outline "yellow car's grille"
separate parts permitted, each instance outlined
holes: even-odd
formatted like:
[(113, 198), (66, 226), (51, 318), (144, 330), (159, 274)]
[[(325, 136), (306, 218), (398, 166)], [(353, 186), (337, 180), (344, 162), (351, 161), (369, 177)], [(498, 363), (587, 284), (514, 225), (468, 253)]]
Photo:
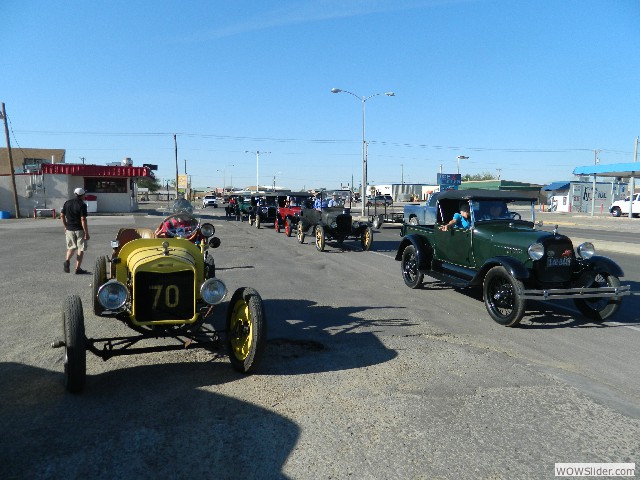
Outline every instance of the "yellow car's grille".
[(194, 277), (192, 271), (182, 271), (169, 273), (138, 272), (135, 277), (134, 286), (134, 314), (138, 322), (145, 322), (165, 320), (190, 320), (194, 315), (195, 311), (194, 298)]

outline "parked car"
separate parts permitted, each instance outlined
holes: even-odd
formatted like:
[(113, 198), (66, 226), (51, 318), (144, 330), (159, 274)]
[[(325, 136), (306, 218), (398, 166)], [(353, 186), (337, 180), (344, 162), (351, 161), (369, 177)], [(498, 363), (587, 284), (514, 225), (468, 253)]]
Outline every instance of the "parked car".
[(436, 201), (439, 193), (434, 193), (429, 196), (426, 202), (413, 204), (408, 204), (403, 207), (403, 222), (412, 225), (433, 225), (436, 220)]
[[(623, 297), (630, 294), (630, 285), (622, 286), (619, 279), (624, 275), (622, 270), (612, 259), (595, 255), (594, 245), (587, 241), (575, 248), (571, 240), (556, 229), (552, 232), (537, 230), (535, 220), (535, 199), (522, 193), (484, 190), (461, 190), (440, 193), (436, 205), (436, 221), (434, 225), (415, 225), (403, 224), (401, 231), (402, 239), (395, 258), (401, 262), (401, 272), (405, 284), (411, 288), (418, 288), (422, 283), (425, 275), (461, 287), (482, 287), (482, 296), (489, 315), (497, 322), (506, 326), (518, 325), (525, 312), (527, 300), (572, 299), (582, 314), (591, 319), (601, 321), (613, 316), (619, 308)], [(471, 228), (449, 228), (445, 231), (439, 227), (451, 220), (463, 203), (470, 208)]]
[(202, 204), (202, 208), (205, 208), (209, 206), (216, 208), (218, 207), (218, 201), (216, 196), (214, 195), (205, 195), (203, 198)]
[(290, 192), (285, 200), (284, 206), (279, 207), (276, 218), (275, 229), (278, 233), (284, 225), (286, 236), (290, 236), (295, 228), (296, 230), (299, 219), (299, 215), (302, 208), (313, 208), (313, 194), (306, 192)]
[[(623, 214), (628, 216), (629, 212), (630, 197), (629, 196), (622, 200), (614, 201), (608, 211), (615, 217), (619, 217), (623, 215)], [(634, 194), (633, 199), (631, 210), (633, 216), (637, 216), (640, 212), (640, 194)]]
[(326, 243), (326, 241), (335, 241), (340, 245), (347, 239), (359, 239), (362, 247), (363, 251), (370, 250), (373, 239), (373, 232), (370, 224), (365, 221), (358, 221), (353, 219), (349, 208), (337, 207), (330, 207), (319, 210), (311, 208), (305, 208), (301, 209), (297, 226), (297, 238), (299, 243), (303, 243), (306, 235), (313, 234), (315, 238), (315, 246), (318, 251), (324, 251)]
[[(125, 336), (117, 329), (118, 335), (110, 338), (91, 338), (86, 335), (84, 309), (79, 295), (68, 295), (64, 301), (62, 310), (63, 328), (63, 340), (54, 342), (53, 347), (65, 348), (64, 361), (65, 384), (68, 391), (78, 393), (84, 389), (86, 377), (86, 353), (89, 351), (105, 360), (115, 356), (166, 350), (183, 350), (187, 348), (217, 348), (221, 343), (225, 345), (233, 368), (243, 373), (252, 373), (260, 363), (266, 340), (266, 319), (262, 299), (254, 289), (245, 287), (237, 289), (227, 304), (225, 330), (216, 330), (213, 326), (213, 314), (227, 296), (227, 287), (215, 274), (215, 263), (208, 249), (220, 246), (213, 224), (200, 222), (188, 212), (180, 211), (165, 218), (156, 230), (137, 228), (121, 228), (113, 242), (111, 256), (100, 256), (96, 259), (92, 288), (93, 313), (102, 319), (113, 318), (137, 333)], [(138, 346), (139, 342), (149, 342), (159, 338), (175, 340), (173, 344), (164, 343), (154, 346)]]
[(392, 195), (386, 194), (384, 195), (377, 195), (374, 197), (370, 197), (372, 196), (367, 197), (367, 201), (366, 206), (380, 205), (385, 206), (393, 206), (393, 200)]

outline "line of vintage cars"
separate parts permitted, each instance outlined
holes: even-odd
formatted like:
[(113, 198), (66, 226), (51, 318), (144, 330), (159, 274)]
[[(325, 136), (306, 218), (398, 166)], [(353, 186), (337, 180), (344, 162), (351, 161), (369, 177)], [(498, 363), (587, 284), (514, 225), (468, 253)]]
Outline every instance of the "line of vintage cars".
[(308, 192), (287, 192), (286, 194), (270, 193), (245, 196), (239, 195), (231, 198), (226, 210), (226, 216), (238, 219), (258, 228), (266, 224), (271, 224), (278, 233), (283, 229), (287, 236), (292, 236), (294, 231), (299, 242), (303, 243), (307, 236), (313, 236), (317, 250), (324, 251), (327, 242), (335, 241), (341, 247), (345, 240), (355, 240), (360, 242), (361, 249), (365, 251), (370, 249), (373, 241), (373, 230), (371, 224), (368, 220), (359, 220), (352, 215), (351, 209), (338, 200), (338, 206), (328, 206), (332, 203), (326, 199), (326, 194), (322, 192), (315, 196)]

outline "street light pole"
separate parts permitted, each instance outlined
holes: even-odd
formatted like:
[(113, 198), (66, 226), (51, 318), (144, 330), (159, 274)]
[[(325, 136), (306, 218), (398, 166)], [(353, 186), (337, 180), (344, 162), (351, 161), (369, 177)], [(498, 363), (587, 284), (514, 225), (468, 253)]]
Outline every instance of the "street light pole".
[(348, 93), (361, 101), (362, 109), (362, 181), (361, 194), (362, 208), (361, 215), (365, 215), (366, 194), (367, 184), (367, 159), (365, 133), (365, 102), (371, 98), (382, 95), (391, 96), (395, 96), (394, 92), (378, 93), (373, 94), (367, 97), (357, 95), (351, 92), (337, 88), (332, 88), (330, 93)]
[(457, 173), (460, 174), (460, 160), (466, 160), (470, 158), (468, 156), (464, 156), (460, 155), (462, 156), (457, 156)]
[(255, 153), (256, 157), (256, 194), (259, 190), (259, 157), (261, 153), (264, 154), (269, 154), (272, 152), (266, 152), (254, 151), (256, 152), (250, 151), (246, 151), (245, 149), (245, 153), (249, 153), (251, 154)]

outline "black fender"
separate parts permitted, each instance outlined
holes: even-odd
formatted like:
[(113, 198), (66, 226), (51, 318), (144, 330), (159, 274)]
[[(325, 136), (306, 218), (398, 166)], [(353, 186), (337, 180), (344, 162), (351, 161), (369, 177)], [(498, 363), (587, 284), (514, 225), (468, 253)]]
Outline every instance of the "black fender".
[(586, 269), (597, 272), (602, 272), (618, 277), (624, 277), (624, 273), (620, 266), (610, 258), (602, 256), (594, 256), (588, 259), (579, 259), (579, 263), (582, 265), (583, 269)]
[(431, 261), (433, 257), (433, 248), (429, 242), (425, 240), (424, 236), (417, 234), (411, 234), (402, 238), (400, 245), (394, 260), (401, 261), (404, 250), (407, 246), (411, 245), (415, 248), (419, 270), (427, 270), (431, 269)]
[(530, 272), (528, 268), (526, 268), (524, 264), (518, 260), (508, 256), (496, 256), (487, 260), (471, 281), (469, 285), (481, 285), (486, 274), (490, 269), (496, 266), (503, 266), (511, 276), (521, 281), (527, 281), (530, 277)]

